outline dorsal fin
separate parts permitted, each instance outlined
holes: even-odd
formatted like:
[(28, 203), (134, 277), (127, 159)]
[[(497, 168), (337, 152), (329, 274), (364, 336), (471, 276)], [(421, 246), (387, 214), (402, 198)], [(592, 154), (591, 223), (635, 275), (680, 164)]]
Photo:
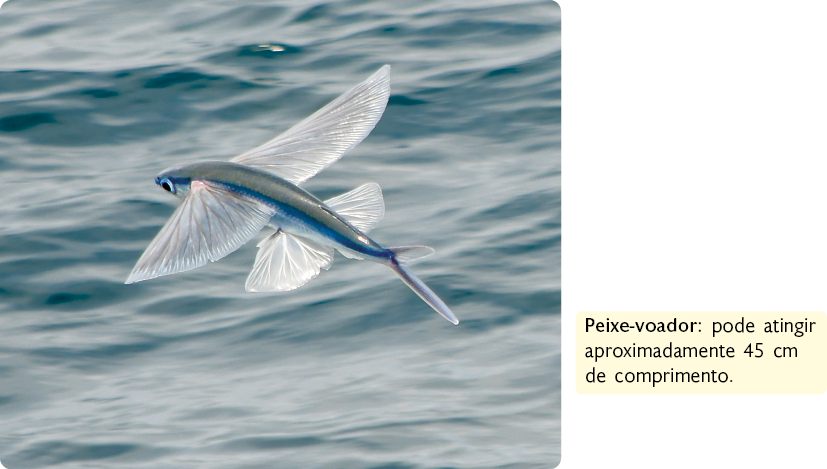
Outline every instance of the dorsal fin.
[(324, 203), (352, 225), (361, 231), (366, 234), (381, 220), (384, 215), (384, 203), (381, 189), (377, 183), (367, 183), (348, 192), (332, 198)]

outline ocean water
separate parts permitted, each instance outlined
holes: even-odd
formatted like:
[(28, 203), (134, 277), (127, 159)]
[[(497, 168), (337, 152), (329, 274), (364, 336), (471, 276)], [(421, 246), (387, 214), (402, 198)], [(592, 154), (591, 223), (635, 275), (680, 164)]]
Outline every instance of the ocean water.
[[(194, 1), (10, 0), (0, 10), (0, 461), (8, 468), (547, 468), (560, 461), (560, 121), (561, 117), (560, 10), (551, 1), (347, 1), (315, 4), (301, 1)], [(251, 295), (243, 290), (261, 235), (225, 259), (192, 271), (125, 286), (124, 282), (138, 258), (179, 202), (154, 185), (155, 174), (176, 163), (228, 158), (265, 142), (387, 64), (391, 65), (392, 94), (384, 116), (369, 137), (345, 157), (303, 186), (324, 200), (372, 180), (383, 188), (387, 214), (370, 235), (382, 245), (427, 244), (437, 253), (411, 268), (452, 307), (462, 323), (455, 327), (435, 313), (384, 266), (336, 257), (331, 269), (295, 292)]]

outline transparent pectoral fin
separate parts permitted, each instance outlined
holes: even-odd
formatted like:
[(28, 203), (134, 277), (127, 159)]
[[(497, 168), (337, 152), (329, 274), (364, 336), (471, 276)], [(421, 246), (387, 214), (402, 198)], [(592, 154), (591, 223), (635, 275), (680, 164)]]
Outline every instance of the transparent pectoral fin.
[(261, 230), (273, 215), (273, 210), (264, 204), (237, 194), (213, 183), (193, 180), (189, 193), (148, 247), (138, 261), (126, 282), (128, 284), (161, 276), (189, 270), (205, 265), (209, 261), (216, 261), (236, 250)]
[(259, 249), (254, 266), (247, 280), (245, 287), (247, 291), (254, 292), (286, 291), (295, 290), (320, 274), (321, 269), (328, 270), (333, 260), (333, 249), (318, 244), (303, 238), (280, 231), (277, 231), (258, 244)]
[(337, 160), (363, 140), (371, 131), (382, 116), (390, 94), (389, 72), (391, 66), (385, 65), (366, 80), (340, 96), (313, 114), (275, 138), (260, 146), (235, 157), (231, 161), (269, 171), (295, 184), (304, 182)]
[(384, 215), (384, 203), (382, 193), (378, 184), (374, 183), (367, 183), (355, 189), (325, 201), (326, 205), (359, 230), (366, 234), (375, 227)]

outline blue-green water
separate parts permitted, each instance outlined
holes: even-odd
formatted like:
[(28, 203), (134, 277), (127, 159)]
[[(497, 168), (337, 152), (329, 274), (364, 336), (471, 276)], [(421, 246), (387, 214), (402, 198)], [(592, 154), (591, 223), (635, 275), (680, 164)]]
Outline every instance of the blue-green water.
[[(0, 461), (9, 469), (42, 467), (161, 468), (424, 468), (553, 467), (560, 459), (560, 12), (552, 2), (414, 2), (346, 1), (337, 3), (201, 1), (10, 0), (0, 8), (0, 395)], [(323, 200), (372, 180), (383, 187), (387, 215), (370, 235), (383, 245), (427, 244), (438, 253), (412, 267), (452, 308), (462, 322), (452, 327), (383, 266), (336, 257), (331, 269), (295, 292), (251, 295), (243, 289), (261, 235), (227, 258), (194, 271), (124, 286), (132, 266), (179, 202), (152, 183), (156, 173), (178, 162), (227, 158), (265, 142), (386, 64), (391, 64), (392, 95), (385, 114), (370, 136), (348, 155), (304, 185)]]

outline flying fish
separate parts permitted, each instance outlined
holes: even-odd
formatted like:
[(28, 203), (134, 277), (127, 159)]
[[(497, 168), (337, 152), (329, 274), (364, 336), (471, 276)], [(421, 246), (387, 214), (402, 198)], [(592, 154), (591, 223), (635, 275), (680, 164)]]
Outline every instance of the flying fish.
[(156, 184), (183, 201), (141, 256), (127, 280), (127, 284), (190, 270), (218, 260), (238, 249), (267, 226), (274, 230), (258, 244), (258, 252), (245, 286), (249, 292), (289, 291), (299, 288), (331, 266), (335, 249), (347, 258), (373, 261), (387, 266), (421, 298), (441, 315), (454, 324), (460, 323), (447, 305), (423, 282), (413, 274), (406, 264), (432, 254), (435, 250), (426, 246), (382, 247), (367, 235), (384, 215), (384, 203), (380, 186), (368, 183), (324, 202), (299, 186), (346, 154), (368, 135), (382, 116), (390, 94), (390, 66), (385, 65), (371, 76), (277, 137), (226, 162), (210, 161), (179, 165), (165, 170), (155, 178)]

